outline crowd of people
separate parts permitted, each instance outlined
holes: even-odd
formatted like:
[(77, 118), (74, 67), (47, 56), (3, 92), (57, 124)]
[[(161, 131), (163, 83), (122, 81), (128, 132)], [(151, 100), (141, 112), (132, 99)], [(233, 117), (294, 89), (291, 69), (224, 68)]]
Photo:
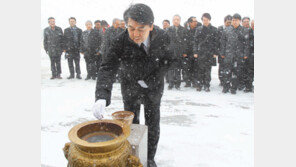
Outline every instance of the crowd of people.
[[(254, 76), (254, 20), (251, 21), (249, 17), (241, 18), (240, 14), (228, 15), (224, 17), (224, 24), (217, 28), (211, 25), (211, 15), (208, 13), (204, 13), (201, 18), (202, 22), (198, 22), (196, 17), (192, 16), (181, 26), (181, 18), (178, 14), (173, 17), (171, 26), (169, 19), (162, 22), (163, 29), (170, 36), (170, 47), (176, 62), (165, 75), (169, 90), (174, 88), (179, 89), (182, 81), (185, 81), (185, 87), (194, 87), (198, 91), (204, 90), (210, 92), (211, 71), (212, 67), (217, 65), (217, 58), (219, 67), (218, 72), (220, 84), (223, 88), (222, 93), (230, 92), (234, 95), (238, 89), (247, 92), (253, 92), (254, 88), (253, 84)], [(59, 27), (55, 25), (55, 18), (51, 17), (48, 19), (49, 27), (44, 28), (44, 49), (50, 58), (52, 75), (51, 79), (62, 79), (61, 74), (61, 56), (64, 51), (68, 63), (70, 75), (67, 79), (73, 79), (76, 72), (76, 78), (81, 80), (80, 59), (80, 55), (83, 55), (86, 63), (87, 75), (86, 80), (92, 79), (96, 80), (99, 68), (103, 58), (115, 37), (127, 29), (125, 21), (117, 18), (113, 19), (112, 26), (108, 25), (107, 21), (103, 20), (97, 20), (93, 23), (89, 20), (85, 22), (86, 29), (84, 32), (76, 26), (76, 17), (69, 18), (69, 27), (63, 30)], [(120, 83), (120, 68), (115, 80)]]

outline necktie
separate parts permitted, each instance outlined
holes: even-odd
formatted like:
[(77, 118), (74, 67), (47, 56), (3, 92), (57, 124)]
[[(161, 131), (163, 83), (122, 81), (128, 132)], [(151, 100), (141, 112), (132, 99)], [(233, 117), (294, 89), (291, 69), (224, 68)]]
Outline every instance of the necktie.
[(74, 44), (77, 48), (78, 46), (78, 35), (76, 29), (72, 27), (72, 31), (74, 38)]
[(141, 42), (140, 48), (145, 51), (146, 55), (147, 54), (147, 50), (145, 49), (147, 49), (145, 45), (142, 43)]

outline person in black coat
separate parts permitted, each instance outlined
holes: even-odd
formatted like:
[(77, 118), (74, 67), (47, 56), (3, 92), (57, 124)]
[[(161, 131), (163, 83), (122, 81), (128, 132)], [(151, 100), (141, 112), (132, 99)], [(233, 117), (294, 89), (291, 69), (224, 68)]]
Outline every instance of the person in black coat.
[(74, 62), (75, 64), (76, 78), (81, 79), (80, 73), (81, 75), (80, 66), (80, 50), (82, 38), (82, 31), (80, 28), (76, 27), (76, 18), (72, 17), (68, 19), (70, 20), (69, 21), (70, 27), (66, 28), (64, 31), (65, 50), (64, 50), (67, 56), (70, 74), (71, 75), (67, 78), (70, 79), (74, 78)]
[[(230, 15), (228, 15), (224, 17), (224, 25), (218, 27), (218, 35), (219, 45), (218, 49), (220, 53), (221, 41), (222, 34), (226, 27), (227, 27), (231, 26), (232, 16)], [(220, 54), (219, 53), (218, 60), (219, 65), (218, 70), (218, 76), (220, 83), (220, 84), (218, 85), (223, 86), (223, 77), (222, 79), (223, 75), (220, 73), (223, 71), (224, 65)]]
[(171, 53), (169, 49), (169, 36), (161, 29), (153, 24), (154, 18), (151, 8), (143, 4), (134, 4), (127, 9), (124, 13), (124, 20), (126, 21), (128, 28), (114, 39), (111, 41), (111, 45), (103, 59), (98, 75), (95, 96), (96, 102), (93, 108), (94, 115), (99, 119), (101, 119), (106, 106), (110, 105), (112, 88), (117, 71), (121, 66), (122, 70), (121, 92), (123, 97), (124, 110), (133, 112), (135, 115), (133, 123), (139, 124), (140, 105), (144, 103), (145, 123), (148, 127), (148, 166), (152, 167), (156, 166), (154, 159), (156, 153), (160, 130), (160, 105), (164, 87), (164, 75), (165, 73), (174, 61)]
[(193, 57), (193, 52), (194, 38), (197, 27), (202, 26), (197, 20), (196, 17), (192, 16), (187, 20), (187, 21), (189, 25), (189, 30), (187, 30), (187, 57), (184, 58), (185, 62), (184, 67), (184, 79), (186, 84), (185, 87), (191, 87), (191, 85), (195, 87), (197, 87), (196, 86), (197, 80), (196, 82), (197, 75), (194, 76), (194, 74), (197, 74), (197, 59)]
[(92, 22), (88, 20), (85, 24), (87, 29), (86, 30), (82, 32), (82, 37), (80, 53), (84, 55), (84, 58), (86, 63), (87, 77), (84, 79), (87, 80), (91, 79), (91, 78), (95, 80), (96, 78), (96, 71), (95, 56), (90, 50), (89, 40), (90, 34), (93, 29), (92, 28)]
[(254, 28), (254, 22), (252, 28), (249, 29), (249, 40), (250, 48), (249, 46), (250, 53), (249, 51), (249, 56), (246, 60), (245, 66), (246, 68), (246, 87), (244, 91), (245, 92), (251, 92), (255, 91), (253, 89), (254, 73)]
[(104, 40), (102, 44), (103, 44), (102, 48), (103, 50), (101, 51), (103, 55), (107, 52), (107, 51), (110, 46), (111, 42), (117, 35), (123, 31), (124, 30), (120, 28), (120, 19), (115, 18), (114, 17), (112, 26), (108, 28), (105, 32), (104, 36)]
[(49, 27), (45, 28), (44, 31), (44, 40), (43, 42), (44, 48), (47, 54), (49, 55), (51, 64), (52, 77), (49, 79), (56, 79), (54, 78), (62, 79), (62, 77), (60, 75), (62, 71), (61, 70), (61, 56), (63, 52), (63, 46), (64, 48), (63, 41), (63, 32), (61, 28), (55, 25), (55, 20), (53, 17), (49, 17), (48, 19)]
[(226, 93), (230, 90), (231, 94), (236, 94), (236, 90), (237, 90), (240, 83), (243, 82), (243, 70), (245, 61), (249, 56), (249, 50), (250, 46), (249, 41), (249, 30), (246, 28), (240, 25), (241, 20), (241, 16), (238, 14), (233, 14), (232, 25), (228, 27), (223, 31), (221, 41), (221, 46), (220, 53), (224, 66), (222, 73), (224, 82), (222, 93)]
[(99, 25), (100, 25), (100, 21), (96, 19), (95, 24), (96, 25), (94, 29), (92, 29), (89, 35), (89, 47), (91, 55), (95, 56), (94, 57), (94, 61), (96, 69), (94, 74), (96, 75), (91, 77), (93, 78), (91, 79), (96, 79), (97, 74), (100, 67), (100, 66), (102, 59), (101, 48), (103, 40), (103, 32)]
[[(121, 23), (120, 19), (116, 18), (115, 19), (114, 17), (112, 26), (105, 31), (103, 44), (101, 53), (103, 56), (103, 58), (105, 54), (110, 47), (111, 43), (112, 40), (119, 34), (125, 30), (121, 28), (120, 27), (120, 21)], [(116, 81), (120, 82), (120, 75), (121, 71), (119, 68), (118, 74), (116, 76)]]
[[(170, 21), (168, 20), (163, 20), (162, 24), (163, 28), (161, 28), (165, 31), (167, 31), (170, 26)], [(169, 83), (168, 73), (165, 74), (165, 79), (166, 83)]]
[(196, 31), (195, 38), (194, 46), (193, 47), (194, 57), (197, 58), (198, 68), (197, 73), (197, 82), (196, 89), (197, 91), (201, 91), (203, 86), (206, 92), (210, 92), (211, 71), (212, 65), (216, 63), (216, 57), (218, 54), (218, 33), (217, 28), (211, 25), (210, 22), (211, 18), (210, 14), (206, 13), (204, 13), (202, 17), (203, 26), (198, 27)]
[(175, 66), (170, 70), (168, 72), (169, 85), (168, 87), (169, 91), (171, 89), (175, 86), (176, 89), (180, 89), (181, 81), (181, 70), (183, 66), (183, 64), (187, 61), (183, 60), (187, 57), (186, 51), (187, 45), (187, 33), (185, 28), (180, 25), (181, 18), (178, 14), (173, 17), (173, 26), (169, 27), (167, 31), (167, 32), (170, 37), (170, 49), (173, 51), (174, 55), (173, 55), (176, 60)]

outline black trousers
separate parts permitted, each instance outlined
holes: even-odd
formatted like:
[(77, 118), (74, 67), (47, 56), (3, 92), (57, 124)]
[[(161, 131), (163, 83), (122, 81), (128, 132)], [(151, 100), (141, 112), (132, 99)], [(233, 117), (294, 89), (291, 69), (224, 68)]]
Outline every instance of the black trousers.
[(218, 77), (222, 86), (223, 86), (223, 77), (222, 72), (224, 67), (223, 60), (221, 57), (218, 57), (218, 64), (219, 62), (218, 71)]
[(140, 109), (141, 101), (144, 105), (145, 121), (145, 125), (149, 126), (148, 127), (148, 160), (154, 160), (154, 159), (157, 149), (160, 133), (160, 99), (156, 100), (150, 97), (150, 98), (143, 95), (139, 97), (127, 100), (124, 100), (124, 107), (125, 111), (130, 111), (134, 113), (135, 115), (133, 122), (135, 124), (139, 124), (140, 118)]
[(96, 71), (97, 73), (96, 65), (96, 61), (94, 55), (91, 55), (87, 53), (85, 53), (84, 58), (86, 63), (87, 77), (96, 77)]
[(74, 73), (74, 62), (75, 64), (75, 68), (76, 74), (81, 74), (80, 67), (80, 53), (78, 52), (70, 52), (69, 54), (68, 63), (70, 74), (70, 75), (74, 75), (75, 71)]
[(246, 73), (245, 80), (245, 84), (247, 89), (252, 89), (253, 85), (254, 77), (254, 56), (251, 56), (246, 60), (245, 65), (245, 69)]
[(193, 84), (193, 77), (194, 63), (194, 59), (191, 57), (194, 55), (188, 55), (188, 57), (184, 58), (183, 59), (182, 65), (184, 73), (183, 74), (183, 78), (185, 82), (187, 85), (191, 85), (192, 82)]
[(50, 56), (51, 68), (53, 78), (54, 77), (55, 77), (61, 74), (62, 70), (61, 72), (61, 56)]
[[(195, 68), (197, 68), (196, 72), (197, 70), (197, 74), (196, 77), (197, 75), (196, 86), (199, 87), (208, 87), (209, 89), (210, 85), (211, 77), (211, 72), (212, 66), (210, 65), (205, 65), (201, 62), (197, 62), (198, 66)], [(199, 61), (198, 59), (197, 61)]]
[(173, 87), (176, 86), (174, 87), (179, 88), (181, 84), (181, 69), (180, 67), (176, 67), (172, 69), (171, 68), (168, 72), (169, 86), (169, 87)]
[(226, 90), (230, 89), (236, 91), (239, 85), (243, 80), (243, 74), (244, 62), (240, 61), (234, 61), (231, 63), (224, 63), (225, 66), (224, 67), (221, 74), (222, 74), (223, 78), (223, 82), (224, 82), (223, 88), (228, 89)]

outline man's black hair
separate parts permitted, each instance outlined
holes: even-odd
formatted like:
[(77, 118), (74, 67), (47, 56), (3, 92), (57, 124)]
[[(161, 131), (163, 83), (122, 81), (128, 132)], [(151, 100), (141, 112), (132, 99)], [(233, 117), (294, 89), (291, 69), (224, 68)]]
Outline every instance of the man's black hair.
[(76, 22), (76, 18), (75, 17), (71, 17), (70, 16), (69, 21), (72, 19), (74, 19)]
[(56, 19), (54, 17), (50, 17), (49, 16), (48, 21), (51, 19)]
[(236, 12), (233, 16), (233, 19), (236, 19), (241, 20), (241, 16), (237, 13)]
[(163, 22), (168, 22), (166, 23), (170, 24), (170, 21), (168, 20), (163, 20)]
[(109, 25), (106, 20), (102, 20), (101, 23), (102, 26), (106, 26), (104, 25), (108, 26)]
[(126, 23), (127, 23), (129, 18), (131, 18), (132, 19), (140, 24), (145, 25), (152, 25), (154, 22), (154, 17), (153, 12), (150, 7), (144, 4), (138, 3), (137, 4), (131, 5), (124, 13), (123, 17)]
[(248, 19), (250, 22), (250, 18), (248, 17), (243, 17), (242, 21), (245, 21), (243, 20)]
[(224, 17), (224, 22), (226, 22), (228, 20), (232, 20), (232, 16), (230, 15), (228, 15)]
[(202, 20), (204, 16), (206, 18), (210, 20), (211, 20), (211, 15), (208, 13), (204, 13), (201, 18)]
[(100, 20), (96, 20), (94, 23), (94, 24), (98, 23), (102, 23), (101, 22)]
[(194, 20), (192, 19), (197, 17), (194, 16), (190, 16), (192, 17), (188, 18), (187, 22), (190, 23)]

